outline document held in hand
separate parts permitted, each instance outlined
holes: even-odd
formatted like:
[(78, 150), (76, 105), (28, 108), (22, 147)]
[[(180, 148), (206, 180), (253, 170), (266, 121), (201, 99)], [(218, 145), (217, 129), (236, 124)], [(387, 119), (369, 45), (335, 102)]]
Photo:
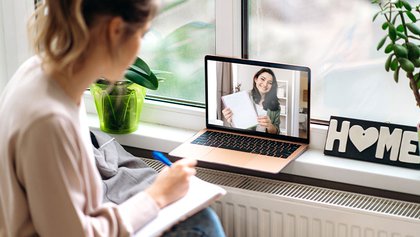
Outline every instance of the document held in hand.
[(153, 236), (159, 236), (174, 225), (184, 220), (203, 209), (222, 196), (226, 194), (226, 191), (222, 188), (218, 186), (200, 179), (194, 176), (190, 179), (190, 186), (185, 196), (173, 203), (165, 207), (159, 211), (158, 216), (147, 224), (135, 234), (136, 237)]
[(230, 108), (233, 114), (232, 119), (232, 126), (236, 128), (248, 129), (257, 125), (258, 123), (257, 118), (257, 114), (254, 107), (253, 103), (247, 91), (244, 91), (222, 96), (222, 100), (226, 108)]

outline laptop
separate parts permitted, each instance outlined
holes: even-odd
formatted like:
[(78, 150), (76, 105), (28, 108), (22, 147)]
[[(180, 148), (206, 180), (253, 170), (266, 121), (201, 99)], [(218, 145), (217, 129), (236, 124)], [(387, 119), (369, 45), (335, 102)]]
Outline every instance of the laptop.
[(192, 158), (202, 161), (235, 167), (271, 173), (278, 173), (288, 164), (308, 149), (310, 133), (309, 129), (310, 115), (310, 71), (308, 67), (261, 61), (207, 55), (204, 59), (205, 65), (206, 127), (169, 153), (171, 156)]

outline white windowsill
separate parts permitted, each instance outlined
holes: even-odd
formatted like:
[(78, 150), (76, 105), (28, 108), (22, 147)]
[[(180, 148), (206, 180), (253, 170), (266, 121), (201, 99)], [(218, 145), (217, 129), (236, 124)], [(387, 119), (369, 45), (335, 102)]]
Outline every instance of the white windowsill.
[[(311, 144), (310, 149), (285, 168), (282, 172), (290, 174), (344, 183), (363, 186), (416, 195), (420, 195), (420, 171), (409, 169), (354, 160), (323, 155), (323, 148), (325, 140), (326, 130), (325, 126), (311, 125)], [(184, 141), (194, 135), (198, 131), (171, 127), (163, 125), (141, 122), (137, 131), (131, 134), (123, 135), (112, 135), (119, 142), (124, 145), (151, 150), (159, 150), (165, 152), (169, 152)], [(95, 114), (88, 114), (89, 121), (89, 126), (94, 129), (99, 129), (99, 121)]]

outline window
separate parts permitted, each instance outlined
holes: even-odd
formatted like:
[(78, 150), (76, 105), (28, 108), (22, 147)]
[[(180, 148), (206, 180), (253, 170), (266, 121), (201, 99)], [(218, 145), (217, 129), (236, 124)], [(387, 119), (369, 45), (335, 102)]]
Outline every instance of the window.
[(163, 0), (160, 12), (154, 20), (151, 30), (145, 36), (143, 40), (140, 56), (146, 60), (152, 69), (157, 69), (156, 72), (160, 81), (159, 89), (155, 91), (148, 90), (149, 98), (155, 98), (166, 99), (172, 101), (198, 105), (203, 105), (205, 100), (204, 95), (204, 63), (203, 59), (205, 54), (215, 54), (216, 43), (215, 42), (215, 0), (192, 0), (188, 1), (184, 0)]
[(0, 1), (0, 92), (17, 69), (21, 63), (23, 63), (31, 54), (27, 36), (26, 28), (27, 20), (33, 12), (34, 6), (34, 0), (25, 0), (23, 1)]
[[(413, 126), (420, 120), (420, 110), (416, 105), (414, 98), (408, 85), (408, 81), (401, 72), (399, 83), (395, 83), (392, 74), (385, 71), (384, 66), (387, 56), (383, 51), (377, 51), (376, 47), (379, 41), (385, 34), (381, 27), (383, 19), (372, 22), (373, 15), (379, 10), (378, 6), (371, 4), (371, 0), (348, 0), (344, 1), (328, 0), (247, 0), (248, 14), (246, 16), (248, 23), (246, 38), (249, 58), (309, 66), (312, 71), (311, 116), (316, 119), (329, 120), (329, 116), (334, 115), (405, 124)], [(420, 1), (416, 0), (411, 2), (416, 4)]]
[[(232, 1), (218, 0), (162, 0), (162, 10), (153, 23), (151, 31), (144, 38), (141, 55), (153, 68), (166, 72), (161, 74), (165, 78), (158, 91), (148, 91), (151, 97), (168, 98), (195, 105), (202, 106), (204, 102), (204, 77), (202, 57), (206, 54), (241, 57), (241, 1), (248, 7), (247, 15), (248, 21), (244, 28), (248, 32), (247, 51), (249, 58), (309, 66), (312, 71), (311, 118), (328, 120), (330, 115), (354, 117), (379, 121), (386, 121), (411, 125), (415, 124), (420, 118), (420, 111), (416, 106), (404, 75), (400, 75), (400, 83), (395, 83), (392, 78), (392, 74), (384, 71), (385, 53), (376, 51), (376, 44), (384, 34), (378, 21), (372, 23), (372, 17), (378, 9), (368, 0), (348, 0), (344, 1), (324, 0), (305, 1), (301, 0), (236, 0)], [(26, 18), (12, 13), (24, 11), (28, 17), (34, 0), (25, 1), (5, 1), (0, 6), (2, 19), (9, 19), (1, 24), (0, 34), (3, 32), (0, 50), (5, 51), (0, 60), (4, 62), (1, 74), (9, 78), (17, 68), (30, 54), (26, 36)], [(149, 121), (170, 125), (174, 119), (158, 120), (163, 106), (170, 106), (165, 103), (155, 104), (145, 107), (142, 117)], [(197, 120), (197, 127), (202, 126), (203, 112), (193, 113)], [(183, 108), (169, 108), (175, 115), (165, 117), (175, 118)], [(9, 29), (10, 25), (17, 26), (14, 30)], [(0, 81), (0, 86), (5, 84), (5, 81)], [(14, 23), (7, 26), (6, 22)]]

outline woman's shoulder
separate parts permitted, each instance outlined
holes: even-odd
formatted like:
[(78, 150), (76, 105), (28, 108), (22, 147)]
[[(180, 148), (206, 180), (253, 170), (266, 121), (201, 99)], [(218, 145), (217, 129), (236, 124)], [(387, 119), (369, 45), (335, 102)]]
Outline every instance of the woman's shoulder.
[(14, 75), (15, 76), (35, 70), (41, 68), (42, 61), (40, 57), (37, 55), (33, 55), (24, 61), (19, 67)]
[(25, 62), (20, 67), (4, 89), (2, 94), (0, 104), (0, 112), (9, 115), (9, 119), (0, 119), (0, 121), (6, 122), (5, 120), (13, 121), (20, 126), (30, 125), (30, 123), (47, 116), (60, 117), (65, 117), (73, 119), (77, 106), (70, 103), (69, 100), (55, 84), (55, 83), (51, 81), (41, 68), (41, 61), (39, 57), (33, 56)]

